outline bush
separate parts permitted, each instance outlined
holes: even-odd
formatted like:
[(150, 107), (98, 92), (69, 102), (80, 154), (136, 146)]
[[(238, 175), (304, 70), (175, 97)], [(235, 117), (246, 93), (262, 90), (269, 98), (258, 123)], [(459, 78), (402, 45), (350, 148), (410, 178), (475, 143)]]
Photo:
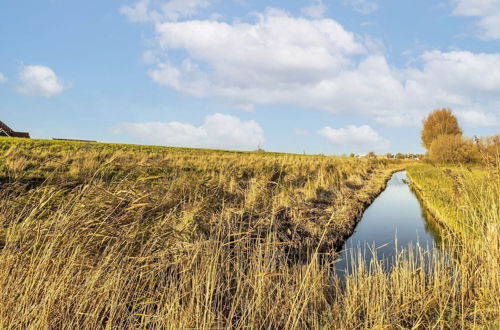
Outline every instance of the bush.
[(473, 144), (471, 141), (464, 138), (460, 135), (441, 135), (433, 140), (429, 150), (429, 158), (430, 160), (442, 163), (472, 163), (477, 159)]
[(375, 153), (372, 151), (370, 151), (366, 156), (366, 157), (371, 158), (375, 158), (377, 157)]
[(486, 165), (494, 165), (498, 166), (498, 161), (500, 158), (500, 135), (493, 136), (481, 138), (476, 138), (476, 143), (478, 151), (481, 157), (482, 162)]

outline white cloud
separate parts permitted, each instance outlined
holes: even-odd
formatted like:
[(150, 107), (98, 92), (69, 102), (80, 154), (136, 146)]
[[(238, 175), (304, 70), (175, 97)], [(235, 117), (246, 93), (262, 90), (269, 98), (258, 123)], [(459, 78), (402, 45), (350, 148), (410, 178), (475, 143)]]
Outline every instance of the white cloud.
[(457, 112), (456, 114), (460, 122), (464, 123), (468, 126), (477, 127), (496, 126), (498, 122), (496, 114), (490, 113), (484, 113), (481, 111), (477, 111), (471, 110), (469, 111), (465, 111)]
[(132, 22), (158, 22), (163, 20), (176, 21), (181, 18), (185, 17), (189, 17), (197, 14), (200, 9), (208, 7), (210, 5), (210, 1), (206, 0), (172, 0), (168, 1), (150, 0), (139, 0), (132, 5), (125, 5), (119, 8), (119, 12), (127, 17), (128, 20)]
[[(196, 97), (217, 97), (238, 108), (252, 110), (257, 106), (284, 105), (327, 111), (333, 113), (368, 117), (386, 125), (419, 125), (423, 117), (434, 108), (450, 107), (459, 112), (473, 111), (484, 116), (500, 112), (500, 54), (481, 54), (462, 51), (443, 52), (433, 51), (424, 53), (411, 65), (401, 68), (390, 66), (372, 39), (359, 37), (331, 19), (311, 19), (296, 17), (278, 9), (270, 9), (257, 15), (257, 20), (252, 23), (237, 21), (230, 23), (207, 20), (155, 23), (158, 58), (171, 58), (163, 62), (156, 60), (149, 70), (149, 75), (157, 83)], [(465, 120), (476, 124), (487, 121), (473, 120), (471, 116), (464, 116)], [(180, 50), (184, 59), (168, 55)]]
[(359, 13), (367, 15), (377, 10), (378, 9), (378, 5), (376, 2), (368, 0), (344, 0), (344, 4), (349, 5), (353, 7), (355, 11), (359, 12)]
[(7, 82), (8, 79), (7, 78), (4, 74), (0, 72), (0, 84), (3, 83)]
[(46, 66), (38, 65), (29, 65), (22, 68), (19, 74), (19, 79), (22, 84), (18, 87), (18, 91), (23, 94), (34, 96), (50, 97), (61, 93), (65, 88), (61, 80), (52, 69)]
[(478, 18), (477, 25), (481, 32), (480, 37), (487, 39), (500, 39), (500, 0), (452, 0), (455, 6), (452, 14), (463, 16), (474, 17)]
[[(203, 96), (217, 95), (227, 98), (238, 104), (269, 104), (278, 101), (286, 101), (290, 96), (280, 94), (292, 92), (289, 87), (302, 89), (338, 73), (352, 64), (348, 56), (366, 52), (364, 47), (353, 34), (345, 30), (337, 22), (328, 19), (320, 20), (312, 20), (290, 17), (287, 13), (277, 10), (269, 10), (259, 15), (257, 24), (237, 23), (230, 24), (213, 21), (188, 21), (184, 22), (156, 24), (157, 42), (163, 51), (185, 50), (190, 56), (178, 65), (167, 62), (150, 71), (150, 75), (155, 81), (192, 95)], [(208, 65), (210, 69), (202, 70), (198, 64)]]
[(387, 149), (390, 144), (388, 140), (382, 137), (368, 125), (356, 126), (350, 125), (346, 127), (335, 129), (328, 126), (318, 131), (318, 134), (324, 137), (331, 143), (338, 146), (347, 147), (362, 151), (380, 150)]
[(303, 15), (316, 19), (324, 18), (322, 17), (326, 14), (327, 7), (323, 2), (322, 0), (314, 0), (313, 5), (310, 6), (302, 9), (301, 11)]
[(173, 146), (247, 150), (256, 150), (260, 144), (264, 142), (263, 130), (258, 123), (252, 120), (248, 121), (243, 121), (234, 116), (217, 113), (206, 117), (204, 123), (198, 127), (188, 123), (175, 122), (124, 123), (112, 130), (117, 134), (125, 134), (141, 140), (148, 143)]

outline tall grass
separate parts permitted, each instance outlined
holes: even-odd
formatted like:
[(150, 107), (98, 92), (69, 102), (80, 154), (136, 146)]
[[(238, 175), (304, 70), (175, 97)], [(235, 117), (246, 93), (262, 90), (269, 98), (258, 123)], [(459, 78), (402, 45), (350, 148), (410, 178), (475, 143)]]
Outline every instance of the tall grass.
[(500, 326), (500, 178), (500, 174), (496, 166), (478, 169), (473, 169), (466, 167), (439, 167), (428, 165), (421, 165), (408, 168), (408, 174), (427, 208), (445, 228), (443, 232), (446, 251), (455, 259), (456, 271), (463, 310), (460, 316), (463, 323), (470, 320), (495, 328)]
[[(334, 275), (335, 251), (352, 231), (363, 210), (383, 188), (391, 173), (403, 165), (373, 160), (357, 160), (328, 157), (153, 148), (127, 146), (6, 140), (2, 143), (0, 209), (0, 328), (337, 328), (350, 329), (373, 328), (451, 328), (494, 327), (498, 322), (498, 257), (499, 253), (498, 216), (493, 208), (498, 206), (498, 191), (488, 189), (489, 181), (479, 179), (474, 186), (462, 185), (468, 192), (455, 195), (463, 205), (473, 207), (469, 213), (471, 227), (489, 224), (480, 238), (468, 239), (466, 235), (449, 235), (449, 248), (459, 256), (454, 262), (444, 253), (423, 250), (417, 247), (401, 250), (391, 272), (385, 272), (375, 257), (369, 266), (358, 260), (356, 270), (342, 282)], [(411, 172), (433, 182), (427, 167), (415, 167)], [(426, 200), (432, 200), (434, 190), (428, 190)]]

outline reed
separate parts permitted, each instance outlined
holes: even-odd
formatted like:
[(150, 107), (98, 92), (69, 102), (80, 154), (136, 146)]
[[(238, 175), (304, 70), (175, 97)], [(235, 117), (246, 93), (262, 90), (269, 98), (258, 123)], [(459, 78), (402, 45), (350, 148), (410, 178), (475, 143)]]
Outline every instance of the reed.
[[(356, 270), (342, 282), (334, 273), (335, 250), (352, 231), (362, 212), (384, 187), (391, 173), (407, 164), (377, 160), (262, 153), (234, 153), (222, 151), (42, 141), (5, 140), (0, 140), (1, 159), (0, 168), (0, 328), (89, 328), (338, 328), (350, 329), (373, 328), (454, 328), (493, 327), (498, 324), (499, 297), (498, 258), (499, 254), (498, 215), (492, 205), (498, 206), (498, 190), (488, 190), (489, 181), (480, 176), (472, 188), (465, 179), (462, 186), (473, 190), (456, 196), (466, 206), (473, 203), (475, 208), (468, 213), (470, 226), (483, 228), (481, 238), (464, 235), (449, 235), (449, 249), (455, 253), (430, 251), (417, 247), (402, 249), (391, 272), (385, 272), (378, 261), (366, 266), (361, 258), (355, 257)], [(416, 166), (413, 173), (428, 177), (427, 168)]]

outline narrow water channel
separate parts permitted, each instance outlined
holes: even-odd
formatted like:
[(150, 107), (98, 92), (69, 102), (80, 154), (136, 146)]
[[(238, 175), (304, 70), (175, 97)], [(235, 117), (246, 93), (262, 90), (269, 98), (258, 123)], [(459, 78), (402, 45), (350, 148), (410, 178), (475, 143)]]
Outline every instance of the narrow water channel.
[(399, 249), (408, 247), (411, 243), (414, 247), (418, 243), (422, 247), (431, 248), (440, 242), (438, 227), (427, 215), (419, 200), (407, 183), (408, 179), (405, 171), (395, 173), (388, 183), (387, 187), (366, 211), (357, 226), (353, 235), (347, 240), (335, 266), (336, 271), (341, 273), (345, 271), (350, 272), (352, 259), (360, 252), (367, 263), (374, 257), (372, 251), (375, 246), (377, 259), (383, 260), (387, 268), (391, 267), (396, 245)]

